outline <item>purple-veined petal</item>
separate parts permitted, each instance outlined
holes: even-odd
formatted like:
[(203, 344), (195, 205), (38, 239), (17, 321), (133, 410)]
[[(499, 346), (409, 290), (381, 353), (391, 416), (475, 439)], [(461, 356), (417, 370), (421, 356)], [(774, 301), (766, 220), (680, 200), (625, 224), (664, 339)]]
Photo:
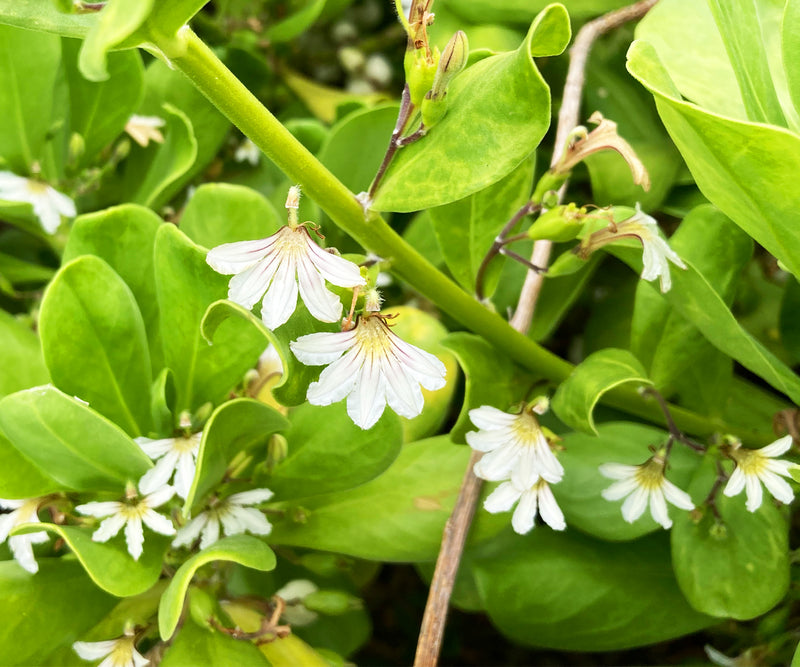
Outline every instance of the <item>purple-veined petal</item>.
[(322, 371), (318, 381), (310, 384), (307, 393), (307, 399), (311, 404), (323, 406), (332, 404), (341, 400), (352, 391), (360, 377), (360, 369), (364, 361), (361, 350), (354, 348)]
[(337, 295), (328, 290), (325, 286), (323, 277), (316, 270), (308, 257), (298, 259), (297, 266), (297, 278), (299, 285), (299, 293), (310, 314), (318, 320), (325, 322), (336, 322), (341, 318), (342, 310), (342, 304)]
[(258, 262), (270, 252), (275, 243), (276, 234), (264, 239), (226, 243), (211, 249), (206, 256), (206, 262), (217, 272), (223, 274), (237, 274)]
[(261, 317), (265, 325), (271, 329), (276, 329), (287, 321), (294, 311), (297, 304), (298, 290), (296, 274), (296, 268), (294, 258), (290, 256), (285, 258), (275, 275), (263, 299)]
[(424, 400), (420, 385), (406, 374), (405, 369), (392, 355), (383, 359), (382, 368), (383, 375), (386, 381), (386, 398), (391, 409), (399, 415), (408, 418), (413, 418), (420, 414), (424, 406)]
[(321, 249), (306, 232), (307, 246), (307, 256), (324, 279), (334, 285), (347, 288), (366, 285), (366, 281), (361, 275), (359, 267), (350, 261)]
[(399, 361), (420, 384), (430, 391), (438, 390), (445, 386), (446, 367), (436, 356), (425, 351), (402, 340), (394, 332), (389, 331), (389, 337), (395, 355)]
[(356, 379), (354, 386), (347, 399), (347, 412), (354, 423), (363, 429), (370, 429), (378, 420), (386, 407), (385, 392), (385, 381), (378, 364), (369, 354), (366, 358)]
[(305, 365), (317, 365), (330, 364), (340, 357), (342, 353), (354, 346), (356, 340), (355, 329), (344, 332), (322, 332), (305, 335), (290, 343), (290, 347), (295, 356)]
[(281, 267), (281, 258), (273, 253), (252, 266), (245, 269), (235, 275), (229, 282), (228, 299), (248, 309), (252, 308), (263, 296), (269, 288), (275, 274)]

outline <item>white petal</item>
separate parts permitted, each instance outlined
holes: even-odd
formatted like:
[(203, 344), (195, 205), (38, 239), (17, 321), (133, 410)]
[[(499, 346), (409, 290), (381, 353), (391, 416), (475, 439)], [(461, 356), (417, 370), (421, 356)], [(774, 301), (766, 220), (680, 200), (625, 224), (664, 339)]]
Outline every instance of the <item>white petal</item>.
[(72, 646), (74, 651), (83, 659), (89, 661), (99, 660), (109, 654), (115, 647), (117, 640), (106, 640), (97, 642), (86, 642), (78, 641), (74, 642)]
[(539, 512), (542, 519), (554, 530), (565, 530), (566, 524), (563, 513), (558, 505), (550, 487), (546, 484), (539, 484)]
[[(26, 535), (12, 536), (9, 540), (9, 545), (14, 558), (23, 569), (33, 574), (38, 573), (38, 566), (33, 553), (31, 536), (36, 534)], [(48, 534), (45, 534), (46, 539)]]
[(666, 479), (664, 479), (662, 485), (662, 489), (667, 501), (679, 508), (689, 511), (693, 510), (695, 507), (690, 495), (677, 487)]
[(290, 347), (296, 358), (306, 365), (320, 365), (332, 363), (355, 344), (355, 329), (344, 332), (323, 332), (305, 335), (290, 343)]
[(360, 370), (364, 360), (360, 350), (354, 348), (322, 371), (318, 381), (310, 384), (307, 393), (307, 399), (311, 404), (323, 406), (338, 402), (351, 392), (359, 380)]
[(194, 542), (204, 529), (209, 520), (209, 513), (203, 512), (197, 516), (184, 526), (177, 531), (175, 539), (171, 542), (173, 547), (188, 546)]
[(277, 270), (271, 284), (266, 293), (262, 302), (261, 319), (269, 329), (276, 329), (287, 321), (294, 311), (297, 304), (298, 290), (295, 263), (293, 257), (288, 257)]
[(660, 490), (655, 490), (650, 493), (650, 511), (654, 520), (661, 525), (664, 529), (668, 529), (672, 526), (672, 522), (669, 518), (665, 498), (663, 492)]
[(177, 533), (171, 520), (164, 516), (152, 510), (147, 510), (144, 514), (142, 518), (145, 524), (152, 530), (163, 535), (171, 536)]
[(518, 416), (507, 413), (490, 406), (483, 406), (469, 411), (469, 416), (474, 425), (481, 430), (489, 430), (506, 429), (517, 420)]
[(46, 193), (39, 194), (37, 193), (30, 199), (33, 206), (34, 213), (39, 219), (45, 231), (51, 234), (56, 232), (61, 223), (61, 217), (58, 210), (49, 198)]
[(179, 457), (179, 452), (173, 448), (168, 453), (158, 460), (155, 466), (146, 472), (141, 478), (138, 485), (140, 492), (144, 494), (149, 494), (167, 485), (172, 475)]
[(149, 508), (153, 508), (158, 507), (169, 501), (173, 497), (175, 490), (170, 486), (165, 486), (152, 493), (148, 494), (144, 499), (144, 500)]
[(137, 517), (132, 517), (127, 522), (125, 526), (125, 537), (128, 551), (133, 558), (138, 561), (143, 551), (143, 547), (144, 537), (142, 523), (141, 519)]
[(378, 421), (386, 406), (386, 393), (385, 386), (386, 382), (377, 363), (368, 357), (364, 362), (358, 375), (352, 391), (347, 397), (347, 412), (355, 424), (365, 430), (370, 428)]
[(793, 440), (792, 435), (788, 435), (758, 450), (761, 455), (772, 458), (782, 455), (791, 448)]
[(529, 489), (521, 494), (519, 503), (512, 516), (512, 527), (517, 534), (525, 534), (534, 528), (535, 518), (537, 511), (537, 491), (535, 487)]
[(145, 667), (150, 664), (150, 660), (147, 659), (143, 656), (134, 648), (132, 651), (132, 655), (133, 667)]
[(510, 482), (504, 482), (497, 487), (486, 499), (484, 503), (484, 509), (491, 513), (496, 513), (509, 511), (520, 498), (521, 492)]
[(511, 477), (512, 481), (518, 488), (527, 489), (531, 488), (539, 479), (541, 470), (536, 450), (537, 446), (526, 445), (522, 445), (518, 448), (519, 454), (516, 465), (514, 465), (511, 471)]
[(272, 498), (274, 494), (271, 490), (263, 488), (261, 489), (254, 489), (233, 494), (226, 499), (230, 503), (241, 506), (259, 504), (257, 503), (265, 502)]
[(408, 418), (413, 418), (421, 413), (424, 407), (424, 400), (420, 386), (416, 381), (407, 375), (403, 366), (402, 367), (394, 357), (390, 356), (383, 359), (382, 368), (383, 375), (386, 381), (386, 397), (391, 409), (399, 415)]
[(601, 492), (602, 497), (608, 501), (617, 501), (627, 496), (631, 493), (638, 487), (638, 484), (634, 477), (630, 477), (616, 482)]
[(300, 296), (308, 309), (309, 313), (318, 320), (325, 322), (335, 322), (340, 319), (342, 312), (342, 304), (338, 296), (325, 288), (324, 279), (314, 267), (309, 258), (300, 258), (297, 264), (297, 275)]
[[(265, 536), (271, 534), (272, 526), (263, 513), (256, 509), (237, 506), (231, 506), (230, 513), (234, 515), (240, 524), (244, 526), (247, 531), (255, 535)], [(224, 515), (222, 518), (224, 523)]]
[(478, 451), (485, 452), (489, 452), (506, 443), (513, 437), (507, 428), (489, 431), (485, 430), (467, 432), (465, 437), (469, 446)]
[(146, 455), (150, 458), (155, 460), (168, 453), (175, 445), (175, 439), (171, 437), (162, 439), (152, 439), (144, 437), (136, 437), (135, 441)]
[(541, 434), (540, 443), (535, 448), (536, 467), (540, 476), (548, 482), (553, 483), (559, 482), (564, 477), (564, 471), (563, 467), (553, 452), (543, 434)]
[(14, 528), (16, 524), (16, 512), (8, 514), (0, 515), (0, 544), (5, 541), (12, 528)]
[(220, 523), (218, 519), (214, 518), (210, 518), (206, 526), (202, 532), (202, 535), (199, 547), (202, 550), (213, 544), (219, 540), (220, 528)]
[(126, 524), (126, 520), (124, 516), (120, 514), (116, 514), (103, 520), (98, 528), (92, 535), (92, 540), (96, 542), (105, 542), (107, 541), (119, 533), (120, 529)]
[(624, 501), (621, 509), (624, 520), (631, 524), (642, 515), (647, 507), (649, 492), (644, 488), (640, 486)]
[(186, 499), (191, 488), (194, 478), (196, 470), (196, 466), (195, 459), (191, 452), (186, 452), (182, 453), (177, 462), (175, 478), (174, 479), (174, 485), (176, 493), (181, 498)]
[(785, 504), (790, 504), (794, 498), (794, 494), (790, 485), (783, 479), (777, 475), (768, 471), (763, 471), (760, 478), (767, 490), (778, 500)]
[(229, 282), (228, 299), (248, 309), (252, 308), (263, 296), (268, 289), (276, 271), (280, 268), (281, 259), (274, 252), (254, 265), (245, 269), (233, 277)]
[(520, 447), (512, 442), (483, 456), (479, 462), (473, 468), (475, 475), (489, 481), (499, 481), (507, 479), (510, 475), (520, 456)]
[(784, 460), (766, 459), (764, 462), (765, 469), (776, 474), (791, 478), (791, 470), (797, 465), (790, 461)]
[(115, 501), (108, 501), (104, 502), (91, 502), (76, 506), (75, 510), (84, 515), (102, 518), (117, 513), (122, 507), (122, 503)]
[(723, 492), (724, 496), (732, 497), (739, 494), (745, 487), (745, 475), (741, 468), (737, 466), (733, 472)]
[(211, 249), (206, 256), (206, 262), (217, 272), (223, 274), (237, 274), (252, 266), (267, 255), (275, 244), (275, 235), (265, 239), (237, 242), (224, 244)]
[(0, 171), (0, 196), (4, 195), (6, 190), (13, 190), (26, 187), (28, 179), (17, 175), (9, 171)]
[(322, 249), (308, 236), (308, 256), (316, 269), (326, 280), (334, 285), (348, 288), (366, 285), (366, 281), (361, 275), (359, 267), (350, 261)]
[(746, 501), (746, 507), (750, 512), (754, 512), (761, 506), (763, 493), (760, 481), (755, 475), (745, 475)]
[(59, 213), (64, 216), (70, 218), (75, 217), (77, 212), (74, 201), (67, 196), (51, 187), (48, 187), (47, 194), (53, 207)]
[(599, 466), (599, 472), (604, 476), (611, 479), (621, 480), (634, 477), (637, 471), (639, 466), (616, 463), (606, 463)]
[(9, 509), (13, 510), (18, 509), (24, 505), (27, 501), (27, 499), (0, 499), (0, 508), (5, 509)]
[(430, 391), (438, 390), (445, 386), (446, 367), (436, 356), (406, 342), (389, 330), (389, 339), (392, 345), (392, 351), (402, 366), (426, 388)]

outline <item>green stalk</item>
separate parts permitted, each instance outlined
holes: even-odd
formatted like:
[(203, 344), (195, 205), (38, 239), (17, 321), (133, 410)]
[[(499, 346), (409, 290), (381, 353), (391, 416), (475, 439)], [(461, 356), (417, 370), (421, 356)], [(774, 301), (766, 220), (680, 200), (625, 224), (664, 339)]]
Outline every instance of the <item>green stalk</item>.
[[(520, 365), (554, 382), (562, 382), (571, 372), (574, 366), (516, 331), (503, 319), (483, 306), (440, 272), (390, 228), (379, 214), (370, 211), (367, 217), (355, 196), (302, 145), (257, 99), (189, 28), (184, 27), (175, 41), (158, 46), (171, 56), (171, 64), (186, 75), (204, 95), (246, 135), (294, 182), (323, 209), (338, 226), (366, 249), (390, 261), (393, 272), (433, 302), (442, 310), (473, 332), (481, 336)], [(736, 434), (754, 444), (768, 441), (769, 434), (742, 431), (679, 407), (671, 406), (673, 418), (682, 430), (697, 435), (707, 435), (720, 430)], [(633, 387), (622, 386), (605, 395), (602, 402), (661, 425), (666, 423), (657, 405), (645, 401)]]

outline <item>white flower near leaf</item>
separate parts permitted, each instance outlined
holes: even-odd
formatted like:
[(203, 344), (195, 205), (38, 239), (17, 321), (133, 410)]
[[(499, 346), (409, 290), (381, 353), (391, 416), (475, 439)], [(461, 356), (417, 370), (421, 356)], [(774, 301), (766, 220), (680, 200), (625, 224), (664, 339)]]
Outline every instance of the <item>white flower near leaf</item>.
[(623, 518), (630, 524), (642, 516), (649, 504), (651, 514), (654, 520), (667, 530), (673, 525), (668, 513), (666, 501), (679, 508), (688, 511), (694, 509), (694, 505), (689, 495), (667, 480), (663, 474), (666, 463), (662, 450), (641, 465), (628, 465), (616, 463), (602, 464), (599, 469), (603, 476), (617, 481), (602, 492), (603, 498), (611, 502), (626, 498), (621, 509)]
[(512, 527), (517, 534), (527, 534), (534, 526), (537, 513), (541, 516), (542, 520), (554, 530), (562, 530), (566, 529), (566, 523), (562, 512), (558, 505), (547, 481), (543, 479), (537, 479), (534, 483), (523, 486), (518, 484), (513, 479), (498, 486), (485, 500), (484, 507), (489, 513), (507, 512), (516, 504), (518, 504), (512, 516)]
[(147, 147), (151, 141), (158, 143), (164, 143), (164, 137), (160, 129), (165, 126), (166, 120), (156, 116), (148, 116), (132, 115), (129, 119), (125, 126), (125, 132), (139, 145), (143, 147)]
[(347, 412), (354, 423), (363, 429), (369, 429), (377, 422), (387, 405), (400, 416), (412, 418), (420, 414), (425, 404), (420, 386), (433, 392), (445, 386), (446, 367), (436, 356), (404, 341), (392, 332), (384, 317), (376, 313), (368, 313), (358, 319), (355, 326), (347, 331), (315, 333), (303, 336), (290, 344), (291, 350), (300, 361), (307, 365), (330, 364), (308, 388), (307, 399), (313, 405), (326, 406), (347, 398)]
[(207, 510), (198, 515), (187, 524), (179, 529), (173, 543), (173, 547), (189, 546), (200, 536), (200, 550), (202, 550), (219, 540), (221, 533), (228, 536), (249, 532), (254, 535), (265, 536), (270, 534), (272, 526), (261, 511), (251, 506), (266, 502), (274, 495), (269, 489), (253, 489), (253, 490), (236, 493), (218, 502)]
[(736, 466), (723, 492), (727, 496), (731, 497), (739, 494), (742, 490), (746, 490), (746, 507), (750, 512), (754, 512), (762, 505), (762, 483), (773, 496), (784, 504), (790, 504), (795, 497), (791, 486), (781, 477), (791, 477), (789, 470), (796, 466), (793, 462), (775, 459), (787, 452), (792, 444), (792, 436), (788, 435), (760, 449), (749, 449), (741, 447), (741, 442), (729, 447), (728, 454), (736, 462)]
[(357, 265), (319, 247), (304, 226), (283, 226), (278, 232), (265, 239), (224, 244), (209, 251), (206, 262), (217, 272), (234, 276), (229, 283), (228, 299), (250, 310), (263, 296), (261, 316), (267, 328), (274, 329), (285, 323), (295, 310), (298, 293), (312, 315), (322, 322), (335, 322), (341, 318), (342, 305), (338, 296), (325, 287), (325, 281), (341, 287), (351, 288), (367, 284)]
[(49, 541), (49, 534), (44, 531), (35, 532), (8, 537), (10, 532), (16, 527), (23, 524), (40, 523), (38, 516), (38, 509), (43, 500), (40, 496), (29, 499), (0, 499), (0, 508), (13, 511), (9, 513), (0, 515), (0, 545), (7, 539), (13, 556), (20, 566), (30, 573), (38, 573), (38, 566), (33, 553), (33, 544), (39, 544)]
[(134, 439), (147, 456), (157, 461), (156, 465), (141, 477), (138, 487), (141, 493), (149, 494), (168, 484), (174, 472), (174, 488), (178, 496), (184, 499), (187, 497), (193, 481), (196, 469), (196, 461), (199, 449), (202, 433), (197, 433), (187, 436), (182, 436), (160, 439), (152, 439), (141, 437)]
[(288, 582), (273, 595), (283, 599), (286, 605), (281, 615), (283, 620), (293, 626), (301, 627), (309, 625), (318, 619), (318, 613), (305, 607), (303, 600), (309, 595), (319, 590), (315, 583), (306, 579), (297, 579)]
[(117, 535), (123, 527), (128, 551), (135, 561), (142, 555), (144, 542), (143, 523), (155, 532), (168, 536), (175, 535), (175, 529), (170, 519), (154, 511), (154, 508), (159, 507), (170, 500), (176, 491), (170, 486), (163, 486), (156, 491), (143, 497), (138, 496), (130, 492), (127, 502), (111, 501), (85, 503), (74, 508), (81, 514), (104, 519), (92, 536), (94, 542), (105, 542)]
[(239, 163), (246, 162), (250, 163), (253, 166), (257, 166), (261, 157), (261, 150), (248, 138), (245, 139), (236, 149), (234, 153), (234, 160)]
[(143, 667), (151, 663), (135, 649), (135, 639), (132, 631), (127, 631), (124, 635), (115, 639), (96, 642), (75, 641), (72, 646), (77, 655), (87, 661), (103, 660), (97, 667)]
[(70, 218), (76, 217), (76, 208), (73, 200), (41, 181), (25, 178), (8, 171), (0, 171), (0, 200), (28, 203), (32, 205), (34, 213), (47, 233), (54, 234), (58, 229), (61, 223), (61, 215)]
[(470, 420), (480, 429), (466, 433), (466, 441), (473, 449), (486, 453), (474, 467), (475, 476), (490, 481), (512, 480), (518, 488), (530, 488), (540, 477), (548, 482), (557, 484), (563, 477), (564, 471), (557, 459), (534, 413), (543, 414), (547, 409), (547, 400), (539, 400), (518, 414), (510, 414), (489, 406), (483, 406), (469, 411)]

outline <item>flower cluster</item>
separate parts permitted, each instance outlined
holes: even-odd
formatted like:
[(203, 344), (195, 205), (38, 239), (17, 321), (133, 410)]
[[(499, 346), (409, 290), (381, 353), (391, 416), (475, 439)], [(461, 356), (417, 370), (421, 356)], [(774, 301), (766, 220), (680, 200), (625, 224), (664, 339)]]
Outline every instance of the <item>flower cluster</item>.
[(762, 504), (762, 484), (778, 500), (785, 504), (790, 504), (795, 497), (791, 487), (782, 477), (791, 478), (790, 471), (796, 465), (788, 461), (775, 459), (787, 452), (792, 445), (793, 437), (788, 435), (760, 449), (753, 450), (742, 447), (738, 440), (723, 448), (727, 455), (735, 461), (736, 466), (723, 492), (728, 497), (738, 495), (743, 489), (746, 493), (746, 508), (751, 512), (755, 512)]
[(484, 508), (491, 513), (508, 511), (517, 503), (512, 519), (512, 527), (518, 534), (525, 534), (533, 528), (536, 512), (554, 530), (565, 530), (566, 522), (549, 486), (562, 480), (564, 471), (535, 415), (544, 413), (549, 405), (546, 399), (538, 399), (517, 414), (510, 414), (489, 406), (483, 406), (469, 411), (470, 419), (479, 430), (466, 433), (467, 442), (473, 449), (486, 453), (472, 469), (477, 477), (490, 481), (503, 481), (484, 503)]

